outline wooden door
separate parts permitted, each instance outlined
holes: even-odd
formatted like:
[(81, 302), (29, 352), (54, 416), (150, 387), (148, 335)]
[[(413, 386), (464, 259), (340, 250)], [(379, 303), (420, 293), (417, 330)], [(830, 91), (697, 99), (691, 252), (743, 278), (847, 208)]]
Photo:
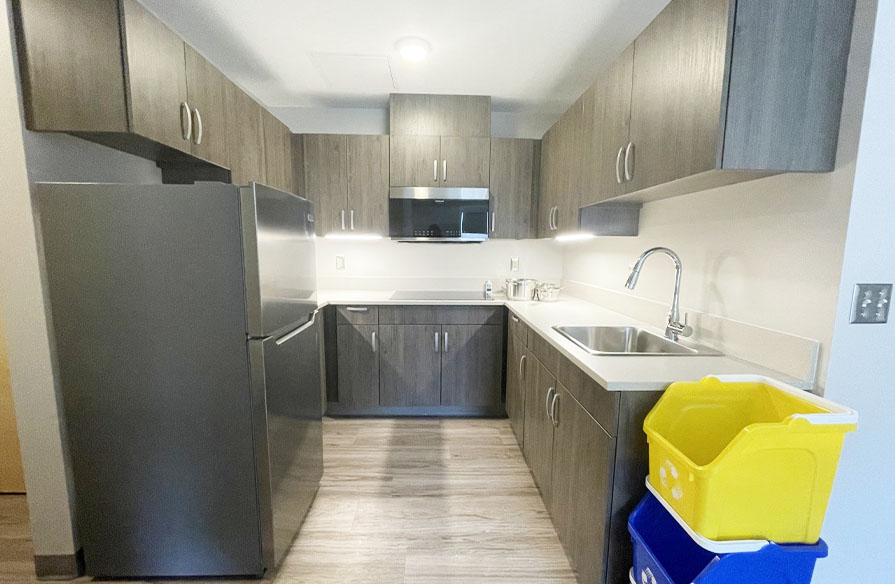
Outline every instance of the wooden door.
[(252, 182), (266, 183), (266, 174), (264, 156), (264, 138), (262, 122), (262, 109), (260, 105), (228, 79), (225, 83), (225, 96), (226, 100), (228, 153), (230, 158), (231, 182), (240, 185)]
[(544, 238), (553, 236), (554, 231), (552, 221), (559, 189), (558, 178), (560, 173), (559, 164), (559, 155), (557, 151), (556, 126), (554, 125), (543, 137), (541, 144), (540, 177), (540, 188), (538, 206), (538, 237)]
[(594, 85), (596, 92), (591, 104), (593, 108), (592, 116), (594, 130), (591, 134), (590, 152), (595, 156), (591, 161), (588, 187), (582, 194), (581, 207), (624, 194), (626, 188), (624, 170), (624, 154), (629, 138), (631, 95), (634, 55), (633, 43), (622, 54), (609, 69), (598, 78)]
[(441, 153), (441, 138), (437, 136), (390, 136), (390, 155), (389, 162), (390, 186), (403, 187), (432, 187), (441, 185), (441, 171), (440, 167)]
[(388, 236), (389, 153), (389, 137), (382, 135), (352, 135), (347, 138), (348, 209), (349, 215), (349, 228), (360, 233)]
[(315, 203), (317, 235), (323, 236), (329, 233), (345, 231), (348, 226), (347, 209), (348, 205), (347, 144), (346, 136), (329, 134), (308, 134), (303, 136), (304, 170), (304, 195)]
[(440, 404), (441, 372), (441, 327), (437, 325), (380, 325), (381, 338), (380, 381), (380, 405), (385, 406), (435, 406)]
[(25, 493), (25, 484), (14, 410), (7, 357), (3, 331), (0, 329), (0, 493)]
[(490, 238), (523, 239), (533, 237), (535, 233), (534, 225), (536, 220), (533, 196), (534, 148), (535, 141), (522, 139), (492, 138), (490, 160), (490, 186), (492, 221)]
[(439, 172), (441, 179), (441, 187), (469, 187), (488, 188), (490, 179), (489, 173), (490, 165), (490, 138), (443, 136), (441, 140), (441, 156)]
[(377, 325), (341, 324), (337, 326), (338, 403), (353, 406), (379, 406), (380, 377), (379, 340), (379, 329)]
[(225, 99), (225, 86), (228, 82), (221, 72), (194, 50), (191, 46), (184, 44), (188, 100), (192, 110), (194, 130), (192, 140), (192, 151), (193, 155), (224, 167), (230, 167), (227, 122)]
[(553, 220), (556, 233), (572, 231), (578, 229), (578, 214), (580, 194), (584, 187), (585, 174), (584, 149), (584, 95), (561, 117), (558, 126), (558, 149), (559, 169), (558, 186), (555, 201), (556, 209)]
[(507, 337), (508, 341), (506, 371), (506, 409), (509, 420), (520, 448), (524, 446), (525, 391), (526, 367), (525, 345), (515, 335), (510, 333)]
[(187, 134), (191, 117), (185, 108), (189, 104), (186, 80), (184, 42), (135, 0), (122, 0), (126, 52), (126, 63), (131, 129), (135, 133), (183, 152), (191, 152), (191, 135)]
[(501, 404), (501, 396), (503, 337), (503, 327), (499, 325), (443, 325), (441, 372), (441, 404), (449, 406), (496, 407)]
[(559, 396), (554, 411), (556, 426), (554, 433), (552, 469), (552, 499), (551, 514), (558, 534), (581, 584), (601, 584), (605, 583), (610, 505), (610, 487), (615, 460), (615, 438), (610, 437), (564, 387), (558, 385)]
[(724, 91), (729, 19), (731, 10), (737, 4), (728, 0), (673, 0), (635, 41), (630, 137), (634, 149), (632, 162), (633, 177), (626, 189), (631, 192), (710, 170), (719, 166), (721, 142), (721, 106)]
[(526, 385), (523, 452), (549, 512), (551, 506), (551, 485), (553, 442), (553, 425), (548, 413), (550, 401), (556, 390), (556, 379), (550, 371), (534, 358), (529, 358), (525, 366), (531, 365), (530, 371), (533, 376), (531, 383)]
[(293, 192), (293, 176), (291, 144), (291, 133), (288, 128), (267, 110), (262, 110), (262, 117), (264, 136), (265, 169), (267, 184), (272, 187), (289, 192)]

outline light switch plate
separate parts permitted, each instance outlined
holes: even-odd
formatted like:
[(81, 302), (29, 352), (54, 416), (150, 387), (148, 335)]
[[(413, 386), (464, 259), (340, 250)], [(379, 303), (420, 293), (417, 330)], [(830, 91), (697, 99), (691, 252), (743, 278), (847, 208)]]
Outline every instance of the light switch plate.
[(345, 257), (337, 254), (336, 259), (336, 269), (339, 270), (344, 270), (345, 268)]
[(515, 257), (511, 257), (511, 271), (519, 271), (519, 258)]
[(887, 323), (893, 288), (893, 284), (878, 284), (860, 283), (855, 285), (852, 304), (851, 324), (882, 324)]

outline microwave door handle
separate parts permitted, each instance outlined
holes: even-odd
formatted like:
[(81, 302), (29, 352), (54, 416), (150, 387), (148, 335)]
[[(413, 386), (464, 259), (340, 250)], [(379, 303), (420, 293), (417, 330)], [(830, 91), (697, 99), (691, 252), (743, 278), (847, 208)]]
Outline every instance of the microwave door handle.
[(465, 235), (464, 224), (465, 212), (461, 211), (460, 216), (460, 237), (462, 237)]

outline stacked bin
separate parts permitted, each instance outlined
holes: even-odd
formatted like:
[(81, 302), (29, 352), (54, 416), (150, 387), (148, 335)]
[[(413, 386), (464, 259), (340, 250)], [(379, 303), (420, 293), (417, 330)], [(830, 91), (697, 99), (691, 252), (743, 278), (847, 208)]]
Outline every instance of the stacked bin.
[(629, 526), (635, 547), (633, 578), (638, 584), (709, 584), (717, 582), (780, 584), (809, 584), (816, 559), (826, 556), (826, 546), (819, 536), (845, 433), (856, 429), (858, 415), (852, 410), (777, 381), (759, 377), (720, 376), (670, 386), (643, 424), (650, 444), (650, 475), (646, 483), (651, 492), (630, 517)]

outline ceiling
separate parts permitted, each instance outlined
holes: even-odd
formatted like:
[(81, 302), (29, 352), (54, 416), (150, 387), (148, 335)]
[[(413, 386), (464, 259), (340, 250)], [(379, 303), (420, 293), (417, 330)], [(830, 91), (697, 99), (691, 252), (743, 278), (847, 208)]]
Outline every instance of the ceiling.
[[(384, 108), (390, 92), (492, 95), (494, 111), (560, 114), (579, 96), (599, 72), (653, 19), (669, 0), (194, 0), (139, 0), (232, 79), (268, 107), (329, 108)], [(397, 54), (396, 41), (407, 36), (418, 36), (429, 42), (433, 51), (423, 63), (408, 64)]]

